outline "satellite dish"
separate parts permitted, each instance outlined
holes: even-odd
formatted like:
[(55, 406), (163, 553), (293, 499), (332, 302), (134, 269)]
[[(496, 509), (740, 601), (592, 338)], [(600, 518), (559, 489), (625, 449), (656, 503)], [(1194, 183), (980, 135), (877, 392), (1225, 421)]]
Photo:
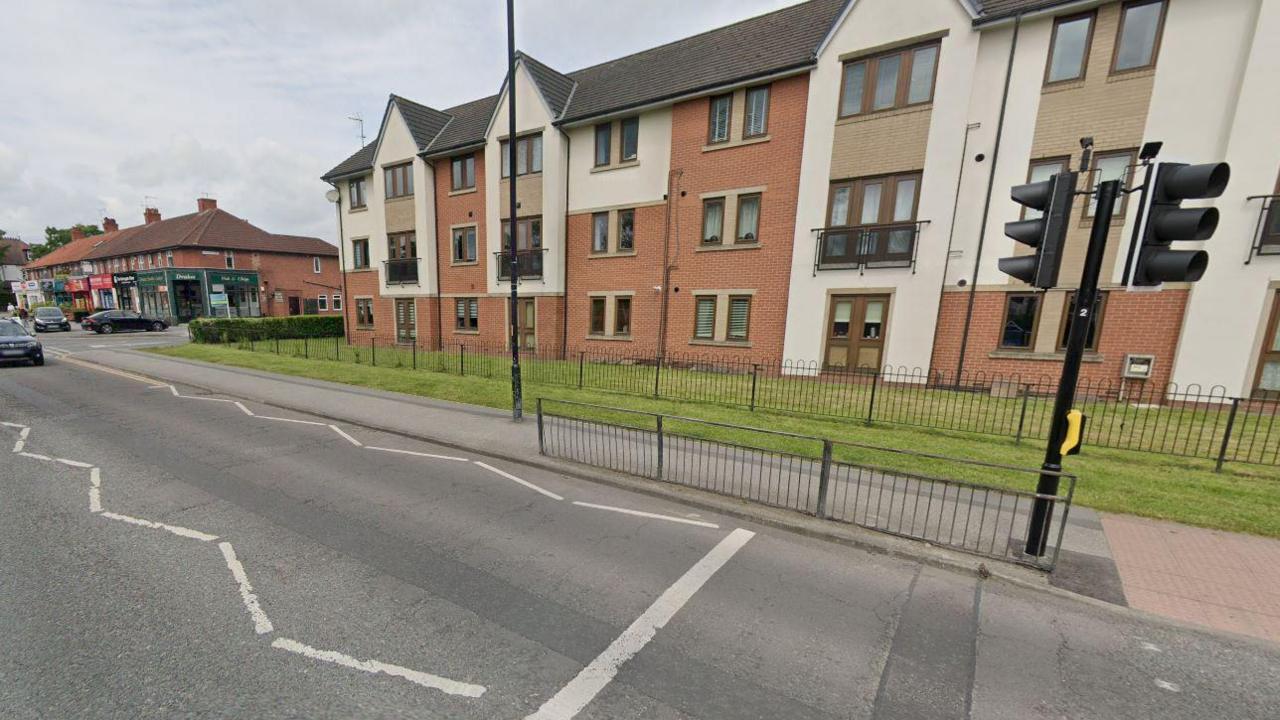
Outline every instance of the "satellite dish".
[(334, 189), (330, 189), (330, 190), (326, 192), (325, 197), (329, 202), (334, 203), (338, 202), (340, 198), (340, 194), (338, 190)]

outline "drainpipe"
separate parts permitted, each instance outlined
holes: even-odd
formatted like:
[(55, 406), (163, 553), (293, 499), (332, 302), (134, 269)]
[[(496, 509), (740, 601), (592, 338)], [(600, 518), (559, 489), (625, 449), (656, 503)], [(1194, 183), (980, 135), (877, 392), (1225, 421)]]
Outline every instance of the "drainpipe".
[(991, 167), (975, 256), (974, 269), (970, 284), (970, 288), (955, 377), (955, 381), (958, 385), (963, 370), (978, 282), (978, 276), (989, 216), (1003, 130), (1007, 107), (1014, 61), (1023, 13), (1019, 13), (1015, 19), (1001, 104), (991, 160)]
[[(440, 256), (438, 250), (440, 232), (439, 209), (438, 202), (435, 202), (435, 227), (433, 231), (433, 257), (437, 304), (436, 320), (437, 340), (437, 351), (443, 351), (442, 319), (442, 292), (440, 276)], [(436, 180), (435, 174), (436, 168), (436, 159), (426, 161), (432, 171), (433, 191)], [(433, 202), (435, 201), (433, 192)]]
[(345, 237), (343, 227), (341, 192), (337, 182), (330, 182), (331, 186), (338, 195), (337, 199), (334, 203), (338, 217), (339, 231), (340, 273), (343, 296), (343, 317), (344, 334), (347, 344), (351, 343), (347, 320), (349, 304), (351, 300), (347, 291), (347, 270), (345, 264)]
[[(957, 186), (954, 199), (947, 247), (944, 259), (944, 265), (939, 292), (939, 301), (935, 319), (935, 344), (937, 330), (941, 319), (942, 303), (944, 296), (956, 227), (956, 217), (961, 193), (964, 171), (966, 166), (967, 148), (970, 135), (972, 131), (981, 127), (981, 123), (970, 123), (966, 125), (961, 154), (961, 164), (957, 179)], [(932, 357), (930, 363), (930, 372), (932, 369)]]
[(569, 187), (570, 177), (571, 143), (568, 133), (561, 127), (559, 129), (564, 141), (566, 149), (564, 168), (565, 176), (565, 203), (563, 217), (563, 237), (562, 248), (563, 262), (562, 279), (564, 291), (562, 302), (562, 327), (561, 360), (567, 359), (567, 342), (568, 332), (567, 328), (569, 299), (569, 262), (568, 233)]
[(671, 251), (672, 227), (674, 222), (675, 234), (678, 241), (679, 227), (678, 204), (679, 183), (683, 170), (677, 169), (669, 172), (667, 193), (666, 214), (664, 225), (662, 277), (661, 278), (661, 303), (657, 353), (659, 364), (665, 355), (670, 296), (671, 271), (674, 269), (670, 261)]

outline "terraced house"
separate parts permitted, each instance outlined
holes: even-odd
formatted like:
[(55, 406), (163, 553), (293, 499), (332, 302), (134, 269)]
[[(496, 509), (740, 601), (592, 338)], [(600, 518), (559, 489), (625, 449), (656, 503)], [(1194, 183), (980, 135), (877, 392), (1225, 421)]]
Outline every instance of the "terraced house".
[[(1078, 201), (1058, 290), (1038, 293), (998, 272), (996, 259), (1018, 252), (1001, 228), (1021, 214), (1008, 188), (1080, 165), (1082, 137), (1094, 137), (1094, 161), (1081, 186), (1116, 177), (1141, 182), (1137, 151), (1146, 141), (1164, 141), (1162, 160), (1230, 161), (1234, 180), (1215, 204), (1223, 215), (1203, 281), (1139, 294), (1119, 286), (1138, 196), (1124, 202), (1111, 234), (1104, 276), (1104, 309), (1091, 331), (1085, 378), (1120, 382), (1133, 355), (1148, 359), (1151, 372), (1138, 385), (1223, 385), (1231, 394), (1280, 389), (1276, 270), (1268, 256), (1280, 246), (1275, 119), (1280, 108), (1280, 50), (1267, 41), (1280, 27), (1280, 0), (916, 0), (813, 0), (595, 66), (564, 74), (521, 52), (514, 77), (518, 114), (517, 137), (506, 137), (505, 82), (494, 95), (443, 111), (391, 95), (377, 139), (323, 176), (339, 190), (352, 333), (429, 347), (462, 342), (499, 348), (508, 336), (507, 265), (495, 260), (514, 241), (519, 257), (518, 333), (524, 347), (556, 354), (675, 355), (770, 364), (785, 358), (806, 372), (892, 366), (938, 375), (958, 372), (1055, 376), (1093, 214), (1087, 198)], [(505, 187), (517, 182), (517, 208), (507, 208)], [(516, 178), (506, 177), (509, 152), (516, 152)]]

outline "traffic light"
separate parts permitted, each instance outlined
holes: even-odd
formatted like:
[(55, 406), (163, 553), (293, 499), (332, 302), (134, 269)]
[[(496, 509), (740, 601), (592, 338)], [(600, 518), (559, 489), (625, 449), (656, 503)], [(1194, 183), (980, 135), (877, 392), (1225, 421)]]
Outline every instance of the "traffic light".
[(1213, 163), (1194, 165), (1182, 163), (1161, 163), (1157, 166), (1151, 190), (1152, 198), (1146, 225), (1142, 235), (1132, 281), (1134, 286), (1155, 286), (1165, 282), (1195, 282), (1203, 276), (1209, 259), (1208, 253), (1202, 250), (1174, 250), (1169, 247), (1173, 241), (1197, 241), (1209, 239), (1216, 229), (1219, 217), (1217, 207), (1180, 208), (1182, 200), (1215, 198), (1224, 193), (1231, 173), (1227, 163)]
[(1011, 199), (1027, 208), (1042, 212), (1040, 217), (1005, 223), (1005, 235), (1035, 249), (1035, 254), (1001, 258), (997, 262), (1000, 271), (1038, 288), (1047, 289), (1056, 287), (1077, 178), (1076, 172), (1059, 173), (1044, 181), (1015, 186), (1011, 190)]

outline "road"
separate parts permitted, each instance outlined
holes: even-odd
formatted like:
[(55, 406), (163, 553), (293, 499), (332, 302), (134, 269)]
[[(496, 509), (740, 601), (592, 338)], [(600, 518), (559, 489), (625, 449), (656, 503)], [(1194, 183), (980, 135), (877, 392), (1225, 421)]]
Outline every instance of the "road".
[(73, 323), (71, 332), (38, 332), (37, 337), (44, 346), (48, 355), (85, 352), (91, 350), (135, 348), (141, 348), (184, 343), (188, 341), (188, 334), (185, 326), (170, 327), (164, 333), (144, 332), (122, 332), (106, 335), (81, 330), (78, 325)]
[(0, 367), (0, 504), (0, 703), (6, 717), (594, 718), (1271, 718), (1280, 702), (1280, 652), (1265, 643), (1188, 629), (1128, 611), (837, 545), (526, 466), (194, 390), (91, 369), (52, 354), (45, 368)]

